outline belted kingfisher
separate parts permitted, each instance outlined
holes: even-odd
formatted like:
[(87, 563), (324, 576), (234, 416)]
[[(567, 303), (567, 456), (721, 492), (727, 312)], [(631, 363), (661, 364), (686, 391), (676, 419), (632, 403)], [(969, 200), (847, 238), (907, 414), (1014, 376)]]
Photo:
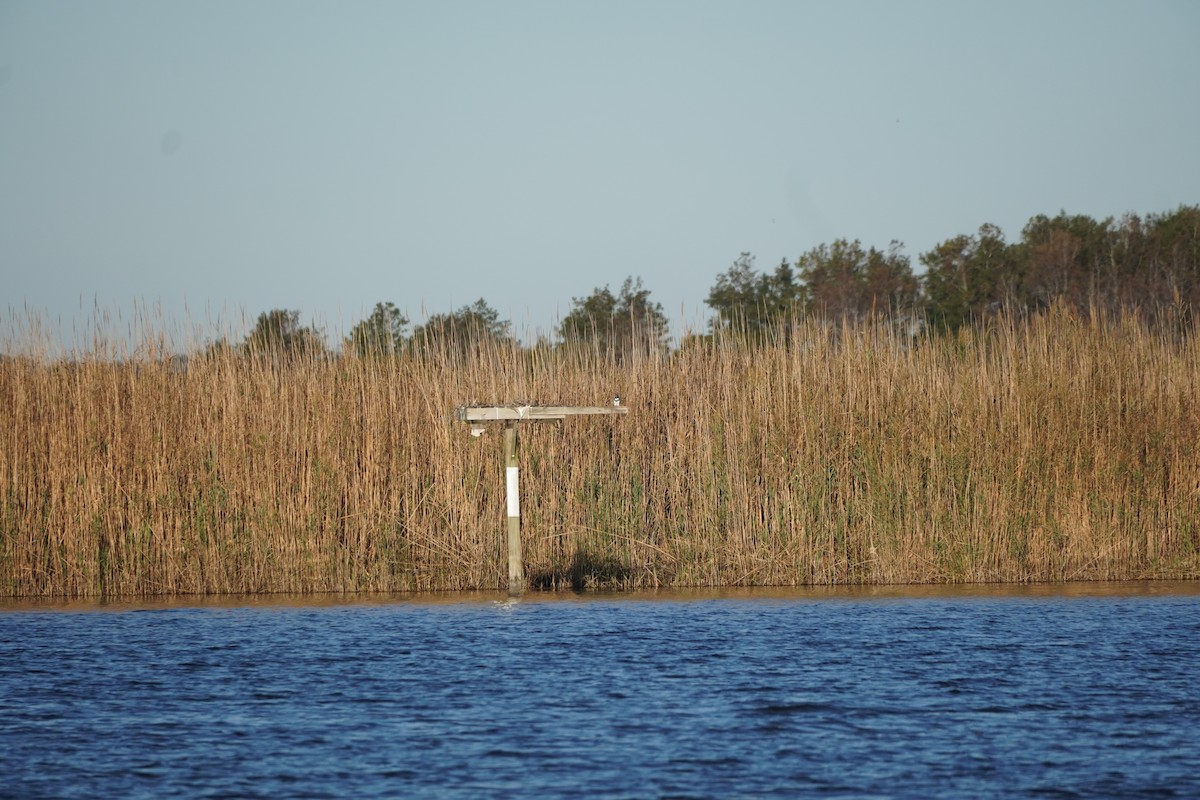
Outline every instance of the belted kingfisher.
[(614, 407), (619, 407), (621, 403), (620, 396), (618, 395), (614, 395), (611, 402)]

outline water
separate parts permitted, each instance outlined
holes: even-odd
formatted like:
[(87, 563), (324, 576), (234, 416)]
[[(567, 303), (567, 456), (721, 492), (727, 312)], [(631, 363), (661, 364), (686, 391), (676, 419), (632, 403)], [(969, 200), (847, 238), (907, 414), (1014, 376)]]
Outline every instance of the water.
[(514, 603), (494, 596), (305, 606), (258, 600), (227, 606), (0, 606), (0, 795), (15, 797), (581, 797), (1200, 797), (1200, 595), (1195, 585), (1036, 593), (829, 593), (532, 597)]

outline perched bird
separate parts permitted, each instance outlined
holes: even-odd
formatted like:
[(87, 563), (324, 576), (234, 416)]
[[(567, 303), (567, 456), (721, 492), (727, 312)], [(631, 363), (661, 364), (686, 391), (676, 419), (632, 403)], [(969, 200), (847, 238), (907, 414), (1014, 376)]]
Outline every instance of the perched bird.
[(613, 407), (620, 407), (621, 403), (620, 395), (614, 395), (611, 402)]

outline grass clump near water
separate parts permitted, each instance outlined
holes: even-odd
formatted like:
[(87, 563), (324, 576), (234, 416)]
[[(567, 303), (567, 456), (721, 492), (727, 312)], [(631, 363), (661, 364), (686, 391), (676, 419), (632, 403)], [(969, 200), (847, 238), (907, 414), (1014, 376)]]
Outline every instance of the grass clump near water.
[(1029, 320), (912, 339), (883, 324), (853, 328), (802, 321), (767, 343), (722, 336), (672, 353), (617, 359), (586, 349), (520, 348), (510, 342), (409, 352), (390, 357), (246, 357), (217, 347), (182, 364), (153, 349), (116, 358), (100, 344), (86, 357), (11, 356), (0, 359), (0, 595), (102, 595), (487, 589), (505, 586), (504, 478), (499, 429), (476, 440), (452, 417), (456, 405), (526, 403), (594, 405), (619, 392), (630, 414), (520, 427), (524, 564), (532, 585), (547, 588), (1163, 579), (1200, 576), (1200, 354), (1195, 340), (1153, 332), (1133, 317), (1112, 321), (1055, 311)]

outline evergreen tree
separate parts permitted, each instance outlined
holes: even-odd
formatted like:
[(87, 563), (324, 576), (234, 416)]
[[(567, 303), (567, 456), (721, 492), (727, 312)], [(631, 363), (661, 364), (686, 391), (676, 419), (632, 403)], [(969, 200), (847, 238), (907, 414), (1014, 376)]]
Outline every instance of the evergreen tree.
[(893, 241), (886, 252), (873, 248), (864, 250), (860, 242), (838, 239), (831, 245), (819, 245), (797, 259), (797, 268), (806, 291), (808, 310), (830, 319), (855, 321), (877, 316), (889, 316), (911, 312), (919, 299), (919, 284), (912, 272), (908, 257), (903, 254), (900, 243)]
[(260, 314), (254, 328), (248, 335), (242, 345), (244, 351), (250, 356), (267, 356), (273, 359), (325, 355), (327, 350), (322, 332), (314, 326), (300, 326), (300, 311), (294, 310), (274, 309)]
[(559, 325), (559, 334), (565, 345), (586, 344), (621, 361), (635, 353), (645, 354), (664, 349), (668, 326), (661, 304), (650, 301), (650, 291), (644, 288), (641, 278), (626, 277), (618, 294), (614, 295), (608, 287), (598, 288), (587, 298), (572, 298), (572, 310)]
[(500, 320), (499, 313), (481, 298), (473, 304), (465, 306), (450, 314), (436, 314), (414, 330), (412, 339), (415, 346), (424, 349), (448, 349), (464, 353), (485, 344), (511, 344), (515, 342), (511, 334), (511, 322)]
[(1023, 310), (1023, 250), (1006, 244), (1000, 228), (985, 223), (974, 236), (959, 235), (942, 243), (920, 257), (926, 269), (924, 284), (929, 319), (939, 328), (953, 330), (972, 321), (980, 321), (1003, 310), (1018, 311)]
[(717, 313), (711, 324), (714, 333), (720, 331), (744, 334), (756, 339), (781, 325), (786, 325), (802, 309), (805, 296), (804, 286), (797, 280), (796, 270), (784, 259), (772, 274), (759, 274), (754, 268), (755, 256), (743, 251), (726, 272), (719, 275), (705, 303)]
[(393, 355), (402, 351), (405, 343), (404, 330), (409, 321), (392, 302), (377, 303), (370, 315), (355, 325), (344, 343), (344, 349), (355, 353), (361, 357), (376, 355)]

